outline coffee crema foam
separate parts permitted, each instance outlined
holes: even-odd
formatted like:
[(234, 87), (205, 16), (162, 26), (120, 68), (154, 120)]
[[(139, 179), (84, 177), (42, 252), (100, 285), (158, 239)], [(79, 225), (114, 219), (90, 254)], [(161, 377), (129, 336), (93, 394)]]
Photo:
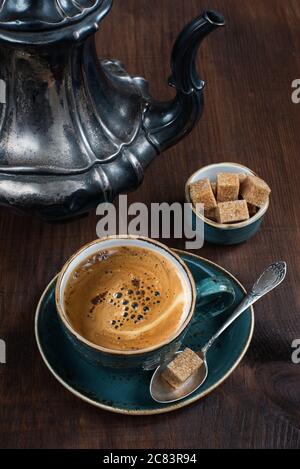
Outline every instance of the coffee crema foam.
[(83, 337), (94, 344), (113, 350), (131, 351), (157, 346), (175, 335), (187, 316), (187, 306), (186, 290), (184, 282), (175, 266), (162, 255), (153, 251), (138, 247), (119, 246), (99, 252), (83, 262), (79, 266), (72, 274), (65, 288), (64, 301), (65, 312), (73, 328)]

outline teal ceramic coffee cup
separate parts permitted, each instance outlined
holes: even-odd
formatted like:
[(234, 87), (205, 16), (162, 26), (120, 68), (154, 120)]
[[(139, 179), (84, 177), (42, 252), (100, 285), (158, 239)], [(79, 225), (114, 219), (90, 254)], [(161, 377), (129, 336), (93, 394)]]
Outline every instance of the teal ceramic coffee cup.
[[(83, 247), (66, 263), (59, 275), (56, 287), (56, 299), (57, 313), (63, 330), (78, 352), (88, 361), (96, 366), (100, 365), (115, 368), (130, 369), (134, 368), (153, 369), (173, 356), (175, 352), (179, 349), (196, 313), (204, 317), (213, 316), (220, 314), (230, 307), (235, 298), (234, 289), (230, 282), (222, 276), (205, 278), (198, 282), (195, 281), (187, 266), (177, 254), (162, 244), (151, 239), (124, 235), (116, 237), (110, 237), (99, 239)], [(183, 320), (174, 334), (162, 342), (154, 346), (140, 350), (112, 350), (95, 344), (89, 341), (75, 330), (65, 311), (64, 304), (64, 293), (70, 277), (82, 262), (97, 254), (102, 253), (106, 250), (120, 246), (137, 247), (145, 249), (161, 255), (175, 268), (181, 281), (185, 300), (183, 315)]]

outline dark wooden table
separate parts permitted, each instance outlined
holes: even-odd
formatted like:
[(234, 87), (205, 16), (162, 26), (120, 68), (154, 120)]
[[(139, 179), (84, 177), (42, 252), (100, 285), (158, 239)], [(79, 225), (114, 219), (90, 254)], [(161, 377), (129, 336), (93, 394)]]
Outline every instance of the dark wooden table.
[[(87, 218), (65, 225), (47, 225), (36, 219), (21, 218), (1, 208), (0, 217), (0, 337), (7, 341), (7, 364), (0, 367), (0, 447), (5, 448), (226, 448), (233, 447), (256, 448), (300, 448), (300, 366), (291, 362), (291, 342), (300, 336), (300, 311), (299, 200), (300, 106), (291, 102), (291, 81), (300, 77), (300, 4), (298, 0), (131, 0), (115, 0), (112, 12), (104, 22), (98, 36), (99, 53), (104, 57), (119, 57), (132, 73), (148, 77), (154, 96), (165, 98), (173, 94), (166, 84), (172, 43), (182, 26), (206, 6), (220, 10), (227, 17), (228, 27), (211, 35), (203, 45), (199, 58), (199, 66), (207, 83), (205, 114), (200, 124), (190, 137), (156, 160), (148, 171), (142, 187), (130, 196), (129, 201), (159, 202), (183, 200), (185, 179), (199, 167), (212, 162), (235, 161), (250, 167), (268, 181), (273, 189), (271, 205), (260, 233), (247, 243), (234, 247), (205, 246), (199, 253), (230, 270), (247, 288), (264, 267), (273, 260), (285, 259), (289, 266), (288, 278), (283, 286), (256, 306), (256, 325), (253, 341), (243, 362), (225, 383), (202, 401), (174, 413), (148, 417), (131, 417), (108, 413), (92, 407), (70, 394), (49, 374), (40, 357), (35, 342), (33, 328), (35, 308), (43, 288), (71, 254), (83, 244), (95, 238), (97, 217), (92, 213)], [(183, 247), (181, 242), (169, 241), (170, 246)]]

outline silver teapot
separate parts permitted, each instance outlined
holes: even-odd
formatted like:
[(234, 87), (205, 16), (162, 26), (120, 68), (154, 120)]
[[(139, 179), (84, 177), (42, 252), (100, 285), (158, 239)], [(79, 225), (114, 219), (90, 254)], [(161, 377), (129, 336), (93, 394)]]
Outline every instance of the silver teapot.
[(169, 84), (176, 89), (176, 98), (167, 102), (156, 101), (149, 94), (147, 81), (143, 78), (130, 76), (119, 61), (98, 59), (94, 37), (100, 22), (112, 7), (112, 0), (0, 0), (0, 204), (11, 207), (18, 211), (36, 214), (48, 221), (58, 221), (82, 214), (104, 201), (111, 201), (120, 193), (135, 189), (142, 181), (145, 169), (158, 154), (175, 144), (192, 130), (202, 114), (204, 81), (199, 78), (196, 68), (196, 53), (203, 38), (214, 29), (224, 25), (224, 18), (216, 12), (206, 11), (187, 25), (180, 34), (173, 48)]

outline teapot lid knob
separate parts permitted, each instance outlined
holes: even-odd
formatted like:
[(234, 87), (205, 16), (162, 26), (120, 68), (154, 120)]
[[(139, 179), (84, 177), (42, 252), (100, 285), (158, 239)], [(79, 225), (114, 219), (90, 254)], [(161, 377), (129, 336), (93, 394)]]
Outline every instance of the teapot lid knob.
[(98, 24), (109, 11), (112, 5), (112, 0), (24, 0), (20, 2), (13, 0), (0, 0), (0, 42), (6, 42), (18, 44), (39, 45), (47, 45), (61, 41), (74, 41), (83, 40), (88, 36), (97, 30)]

